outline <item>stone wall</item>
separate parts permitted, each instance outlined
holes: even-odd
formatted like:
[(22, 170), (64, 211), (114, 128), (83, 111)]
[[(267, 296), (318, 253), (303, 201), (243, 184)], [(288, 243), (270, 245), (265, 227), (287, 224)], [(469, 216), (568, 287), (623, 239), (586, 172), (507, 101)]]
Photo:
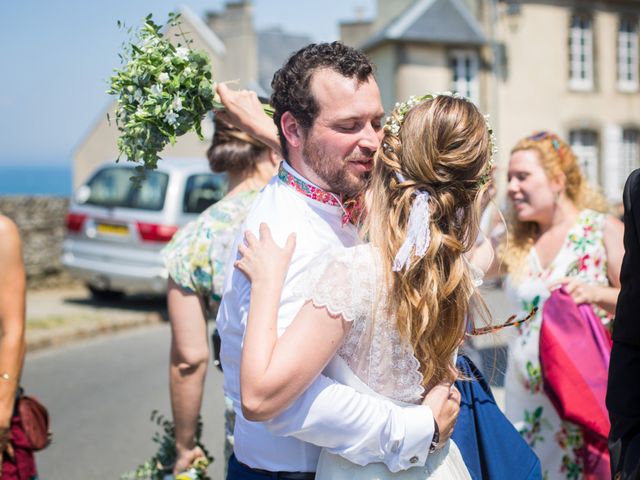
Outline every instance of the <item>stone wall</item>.
[(18, 225), (23, 243), (23, 251), (28, 283), (30, 288), (58, 286), (72, 281), (63, 269), (60, 258), (65, 231), (65, 217), (68, 205), (68, 198), (64, 197), (30, 196), (0, 196), (0, 213), (9, 217)]

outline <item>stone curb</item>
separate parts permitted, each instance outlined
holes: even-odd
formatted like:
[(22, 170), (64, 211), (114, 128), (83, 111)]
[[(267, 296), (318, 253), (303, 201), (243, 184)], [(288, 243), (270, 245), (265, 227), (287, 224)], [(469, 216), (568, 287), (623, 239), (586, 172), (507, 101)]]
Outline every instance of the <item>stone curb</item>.
[(30, 353), (52, 347), (60, 346), (78, 340), (90, 338), (105, 334), (115, 333), (121, 331), (150, 325), (166, 323), (160, 312), (150, 312), (142, 316), (137, 316), (129, 318), (112, 318), (108, 320), (84, 321), (76, 325), (69, 325), (44, 329), (37, 329), (29, 330), (28, 322), (26, 336), (27, 352)]

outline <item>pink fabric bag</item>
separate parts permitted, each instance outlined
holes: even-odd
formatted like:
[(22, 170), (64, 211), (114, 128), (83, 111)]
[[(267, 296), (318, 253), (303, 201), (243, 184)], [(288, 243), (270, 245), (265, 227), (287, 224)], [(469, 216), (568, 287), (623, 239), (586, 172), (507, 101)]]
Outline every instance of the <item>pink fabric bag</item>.
[(577, 306), (565, 289), (561, 288), (553, 291), (544, 305), (539, 348), (544, 389), (562, 419), (577, 424), (583, 430), (584, 442), (583, 456), (585, 468), (583, 479), (610, 479), (610, 461), (607, 446), (607, 438), (610, 428), (610, 424), (605, 402), (609, 362), (612, 345), (611, 337), (589, 304), (584, 304)]

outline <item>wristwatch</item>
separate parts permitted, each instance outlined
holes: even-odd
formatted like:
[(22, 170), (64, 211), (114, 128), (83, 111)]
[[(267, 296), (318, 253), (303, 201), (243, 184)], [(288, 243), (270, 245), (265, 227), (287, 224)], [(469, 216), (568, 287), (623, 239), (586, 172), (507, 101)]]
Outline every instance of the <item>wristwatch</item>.
[(435, 450), (439, 448), (440, 433), (438, 425), (434, 417), (434, 431), (432, 439), (429, 450), (429, 453), (433, 453)]

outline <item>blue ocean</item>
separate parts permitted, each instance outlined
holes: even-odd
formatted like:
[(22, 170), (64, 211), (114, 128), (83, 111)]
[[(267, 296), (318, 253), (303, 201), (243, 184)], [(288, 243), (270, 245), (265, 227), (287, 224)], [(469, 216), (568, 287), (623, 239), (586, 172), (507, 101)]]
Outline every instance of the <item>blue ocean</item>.
[(70, 196), (72, 189), (71, 167), (68, 165), (48, 165), (44, 166), (34, 165), (17, 166), (13, 165), (4, 165), (0, 163), (0, 196), (13, 195), (33, 195), (56, 196)]

